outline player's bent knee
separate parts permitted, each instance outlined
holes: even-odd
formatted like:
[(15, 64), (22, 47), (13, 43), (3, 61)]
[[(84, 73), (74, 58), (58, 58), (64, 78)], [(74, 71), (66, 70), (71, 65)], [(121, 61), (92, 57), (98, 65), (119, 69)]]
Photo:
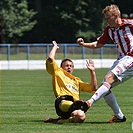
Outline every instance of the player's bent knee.
[(72, 122), (76, 123), (80, 123), (84, 122), (85, 118), (86, 118), (85, 113), (81, 110), (76, 110), (72, 112)]
[(110, 84), (112, 84), (117, 81), (117, 79), (115, 75), (111, 72), (110, 74), (109, 72), (108, 76), (107, 74), (104, 80), (106, 82)]

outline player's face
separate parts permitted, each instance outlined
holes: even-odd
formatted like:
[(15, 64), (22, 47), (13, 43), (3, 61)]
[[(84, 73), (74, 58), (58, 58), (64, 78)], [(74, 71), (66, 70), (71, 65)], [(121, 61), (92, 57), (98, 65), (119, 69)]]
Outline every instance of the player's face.
[(113, 15), (106, 13), (105, 16), (106, 21), (109, 26), (111, 27), (115, 27), (117, 23), (117, 16), (115, 15)]
[(66, 62), (63, 62), (62, 67), (63, 69), (72, 74), (74, 66), (72, 62), (68, 61), (64, 61)]

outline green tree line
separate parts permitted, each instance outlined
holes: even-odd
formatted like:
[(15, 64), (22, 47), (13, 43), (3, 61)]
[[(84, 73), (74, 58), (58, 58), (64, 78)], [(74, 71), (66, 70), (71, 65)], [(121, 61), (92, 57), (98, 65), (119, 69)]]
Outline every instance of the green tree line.
[(0, 5), (0, 11), (1, 9), (0, 18), (0, 32), (4, 43), (48, 43), (55, 39), (57, 42), (64, 43), (75, 43), (77, 37), (83, 37), (87, 41), (94, 40), (102, 33), (105, 26), (104, 16), (101, 13), (102, 9), (107, 5), (113, 4), (117, 4), (120, 8), (123, 13), (130, 14), (133, 10), (133, 2), (130, 0), (127, 1), (123, 0), (69, 0), (65, 1), (61, 0), (52, 0), (48, 1), (42, 0), (1, 0)]

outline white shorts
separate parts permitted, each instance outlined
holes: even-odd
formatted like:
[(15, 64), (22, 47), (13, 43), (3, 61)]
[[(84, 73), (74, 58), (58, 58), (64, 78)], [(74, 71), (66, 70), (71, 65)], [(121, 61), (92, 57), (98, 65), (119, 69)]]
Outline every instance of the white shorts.
[(119, 60), (116, 60), (110, 69), (107, 74), (111, 72), (113, 72), (115, 74), (119, 81), (116, 83), (114, 83), (112, 87), (113, 87), (121, 83), (122, 82), (123, 82), (131, 78), (132, 76), (133, 78), (133, 57), (127, 56), (124, 57)]

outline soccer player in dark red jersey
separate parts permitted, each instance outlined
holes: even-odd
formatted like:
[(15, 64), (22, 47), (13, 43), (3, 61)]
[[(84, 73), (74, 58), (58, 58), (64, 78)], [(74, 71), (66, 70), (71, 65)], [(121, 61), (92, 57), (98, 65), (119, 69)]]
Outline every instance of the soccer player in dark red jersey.
[(104, 14), (108, 25), (107, 26), (104, 30), (103, 34), (95, 41), (93, 42), (87, 43), (86, 44), (82, 38), (78, 38), (77, 41), (78, 44), (87, 48), (91, 48), (93, 49), (102, 47), (111, 40), (115, 43), (114, 44), (118, 50), (118, 58), (111, 67), (109, 71), (105, 77), (102, 84), (98, 89), (94, 95), (87, 101), (85, 102), (88, 104), (88, 108), (89, 107), (98, 100), (102, 97), (104, 97), (105, 100), (108, 105), (110, 106), (114, 113), (114, 117), (110, 120), (109, 121), (110, 123), (115, 122), (124, 122), (127, 120), (126, 119), (119, 106), (117, 102), (115, 97), (110, 90), (113, 87), (129, 79), (133, 76), (133, 19), (122, 19), (121, 17), (121, 13), (117, 5), (111, 4), (113, 5), (107, 6), (105, 7), (102, 12)]

